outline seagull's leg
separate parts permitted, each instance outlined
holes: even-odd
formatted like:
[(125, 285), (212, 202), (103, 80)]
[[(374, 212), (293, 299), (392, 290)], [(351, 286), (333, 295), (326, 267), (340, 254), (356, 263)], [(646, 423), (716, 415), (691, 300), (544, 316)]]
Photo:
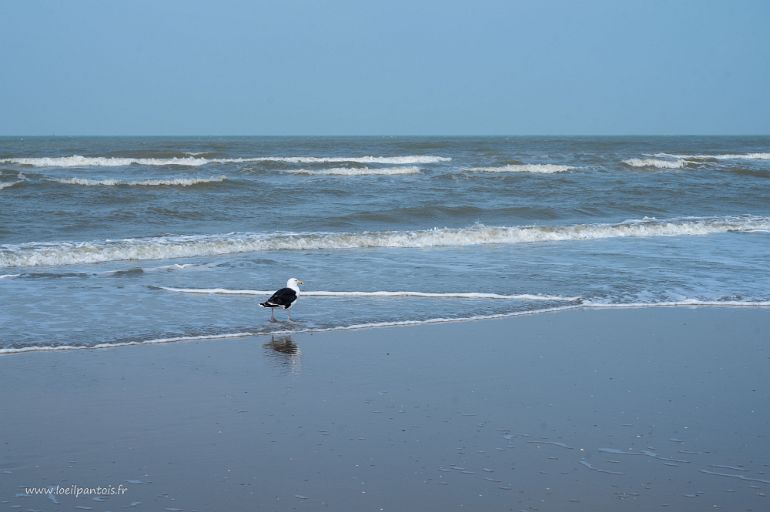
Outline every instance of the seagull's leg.
[(288, 309), (287, 308), (288, 320), (291, 321), (291, 319), (290, 310)]
[(271, 308), (271, 321), (274, 322), (276, 321), (274, 311), (276, 310), (273, 308)]

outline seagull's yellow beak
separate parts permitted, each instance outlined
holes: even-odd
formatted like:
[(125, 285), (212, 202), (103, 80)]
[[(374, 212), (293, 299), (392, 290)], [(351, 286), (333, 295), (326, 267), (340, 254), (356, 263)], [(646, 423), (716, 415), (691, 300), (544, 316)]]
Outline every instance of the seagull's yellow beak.
[(300, 285), (304, 285), (304, 281), (300, 280), (297, 280), (297, 283)]

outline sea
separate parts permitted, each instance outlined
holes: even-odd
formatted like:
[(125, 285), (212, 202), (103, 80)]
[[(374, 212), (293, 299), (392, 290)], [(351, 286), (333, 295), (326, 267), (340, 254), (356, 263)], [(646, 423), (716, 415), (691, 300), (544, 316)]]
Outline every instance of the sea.
[[(770, 307), (770, 137), (0, 137), (0, 353), (88, 348), (439, 322), (465, 321), (579, 308), (660, 307)], [(278, 310), (276, 321), (258, 304), (292, 277), (303, 279), (302, 294), (290, 313)]]

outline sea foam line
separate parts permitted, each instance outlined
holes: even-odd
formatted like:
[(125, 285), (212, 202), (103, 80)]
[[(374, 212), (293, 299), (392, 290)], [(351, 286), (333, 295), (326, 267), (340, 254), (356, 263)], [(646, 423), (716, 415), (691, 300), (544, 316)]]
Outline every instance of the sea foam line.
[(669, 307), (685, 307), (689, 306), (704, 307), (762, 307), (770, 307), (770, 301), (755, 301), (715, 300), (691, 299), (682, 299), (677, 301), (648, 302), (626, 303), (605, 303), (599, 302), (585, 301), (581, 304), (586, 308), (597, 309), (636, 308)]
[(301, 169), (293, 170), (284, 170), (280, 172), (313, 176), (327, 176), (331, 175), (338, 176), (353, 176), (376, 175), (395, 175), (418, 174), (422, 171), (417, 167), (410, 166), (406, 167), (370, 168), (369, 167), (357, 168), (344, 168), (346, 167), (314, 170)]
[(582, 224), (555, 226), (487, 226), (478, 224), (465, 228), (438, 228), (410, 231), (278, 233), (231, 233), (215, 235), (182, 235), (83, 242), (38, 242), (0, 245), (0, 267), (81, 264), (126, 260), (144, 260), (206, 256), (245, 252), (288, 250), (322, 250), (376, 248), (413, 248), (458, 247), (478, 245), (590, 240), (625, 237), (698, 236), (730, 232), (753, 232), (770, 230), (770, 218), (751, 216), (732, 217), (698, 217), (663, 220), (651, 219), (631, 220), (614, 224)]
[(298, 156), (290, 157), (267, 156), (263, 157), (223, 158), (178, 157), (168, 158), (147, 158), (84, 156), (79, 155), (59, 157), (28, 157), (0, 159), (0, 163), (23, 165), (38, 167), (119, 167), (132, 165), (159, 166), (191, 166), (195, 167), (215, 163), (279, 162), (292, 163), (341, 163), (345, 162), (371, 164), (430, 164), (451, 161), (451, 158), (431, 155), (379, 156), (365, 156), (351, 157), (347, 156), (335, 157)]
[[(393, 291), (374, 291), (370, 292), (358, 291), (303, 291), (301, 296), (324, 297), (407, 297), (440, 298), (483, 299), (516, 300), (568, 301), (580, 300), (580, 297), (567, 297), (550, 295), (530, 294), (518, 294), (508, 295), (492, 293), (472, 292), (449, 292), (445, 293), (435, 292)], [(165, 291), (199, 294), (234, 295), (270, 295), (274, 291), (266, 290), (246, 290), (215, 288), (211, 289), (162, 287), (156, 287)]]
[(159, 179), (136, 181), (129, 181), (113, 179), (104, 179), (100, 180), (79, 178), (48, 179), (51, 181), (64, 184), (90, 186), (181, 186), (186, 187), (201, 184), (222, 182), (226, 180), (226, 176), (223, 175), (205, 178), (181, 178)]
[(494, 167), (476, 167), (464, 169), (469, 172), (507, 173), (514, 172), (551, 174), (565, 172), (575, 169), (575, 168), (571, 166), (551, 164), (511, 164), (507, 165)]

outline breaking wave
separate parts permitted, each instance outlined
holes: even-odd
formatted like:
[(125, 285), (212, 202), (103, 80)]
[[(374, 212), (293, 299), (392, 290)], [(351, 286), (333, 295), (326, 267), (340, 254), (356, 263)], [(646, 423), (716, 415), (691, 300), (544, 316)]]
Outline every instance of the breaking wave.
[[(0, 190), (10, 188), (26, 181), (26, 177), (23, 173), (19, 172), (16, 176), (16, 181), (0, 182)], [(0, 170), (0, 177), (5, 174)]]
[(159, 179), (136, 181), (130, 181), (114, 179), (103, 179), (99, 180), (93, 179), (75, 178), (49, 179), (49, 181), (72, 185), (95, 186), (182, 186), (184, 187), (210, 183), (218, 183), (226, 180), (227, 176), (217, 176), (205, 178), (181, 178)]
[(419, 174), (421, 170), (417, 167), (409, 167), (367, 168), (369, 167), (357, 168), (344, 168), (346, 167), (315, 170), (297, 169), (299, 170), (283, 170), (282, 172), (295, 174), (299, 174), (313, 176), (326, 176), (330, 175), (341, 176), (385, 175), (387, 176), (394, 175)]
[(337, 163), (390, 164), (400, 165), (413, 164), (428, 164), (451, 161), (451, 158), (430, 155), (384, 156), (338, 157), (316, 157), (308, 156), (286, 157), (255, 157), (233, 158), (204, 158), (192, 156), (188, 157), (158, 158), (106, 157), (90, 157), (77, 155), (62, 157), (33, 157), (0, 159), (0, 163), (23, 165), (39, 167), (120, 167), (133, 165), (158, 166), (190, 166), (195, 167), (215, 163), (277, 162), (296, 163)]
[(550, 164), (511, 164), (497, 167), (477, 167), (465, 169), (466, 171), (473, 172), (510, 173), (508, 172), (538, 173), (548, 174), (565, 172), (575, 169), (571, 166)]
[(241, 252), (287, 250), (321, 250), (371, 248), (411, 248), (456, 247), (477, 245), (589, 240), (622, 237), (693, 236), (732, 232), (770, 232), (770, 218), (753, 216), (732, 216), (728, 217), (691, 217), (663, 220), (651, 219), (633, 220), (612, 224), (582, 224), (554, 226), (487, 226), (479, 224), (464, 228), (438, 228), (408, 231), (320, 232), (292, 233), (236, 233), (186, 236), (182, 235), (81, 242), (63, 242), (11, 244), (0, 245), (0, 267), (78, 264), (125, 260), (146, 260), (217, 255)]
[(687, 161), (683, 159), (672, 160), (654, 159), (639, 159), (635, 158), (631, 159), (623, 160), (623, 163), (632, 167), (640, 167), (668, 169), (678, 169), (686, 167)]
[(10, 188), (20, 183), (22, 183), (22, 179), (17, 181), (11, 182), (4, 182), (0, 183), (0, 190), (7, 189), (5, 188)]

